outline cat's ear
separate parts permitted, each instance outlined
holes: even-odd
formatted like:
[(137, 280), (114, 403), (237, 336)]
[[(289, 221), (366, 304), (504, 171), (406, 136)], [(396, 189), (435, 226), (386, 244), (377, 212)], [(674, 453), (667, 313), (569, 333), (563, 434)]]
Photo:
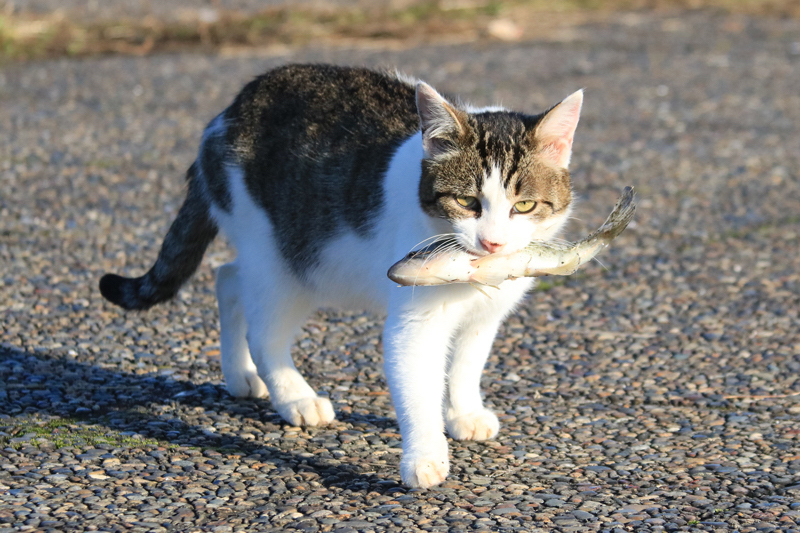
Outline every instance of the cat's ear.
[(533, 140), (540, 158), (549, 163), (560, 168), (568, 168), (571, 157), (574, 134), (578, 124), (583, 100), (583, 90), (579, 90), (566, 98), (561, 102), (549, 110), (536, 126), (533, 135)]
[(429, 85), (423, 82), (418, 82), (416, 86), (416, 101), (423, 138), (423, 147), (427, 157), (437, 157), (453, 151), (455, 142), (465, 131), (466, 118), (464, 113), (451, 104)]

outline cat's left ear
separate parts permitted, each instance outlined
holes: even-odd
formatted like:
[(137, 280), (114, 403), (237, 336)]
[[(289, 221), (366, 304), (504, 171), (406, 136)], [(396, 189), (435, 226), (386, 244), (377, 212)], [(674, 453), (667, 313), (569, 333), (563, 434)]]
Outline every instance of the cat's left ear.
[(456, 141), (465, 133), (466, 117), (464, 113), (451, 104), (432, 87), (424, 82), (418, 82), (416, 86), (416, 101), (423, 138), (423, 147), (428, 158), (441, 156), (454, 151)]
[(534, 146), (536, 146), (540, 158), (549, 163), (560, 168), (568, 168), (571, 157), (574, 134), (578, 124), (583, 100), (583, 91), (582, 89), (569, 96), (546, 113), (536, 126), (533, 135)]

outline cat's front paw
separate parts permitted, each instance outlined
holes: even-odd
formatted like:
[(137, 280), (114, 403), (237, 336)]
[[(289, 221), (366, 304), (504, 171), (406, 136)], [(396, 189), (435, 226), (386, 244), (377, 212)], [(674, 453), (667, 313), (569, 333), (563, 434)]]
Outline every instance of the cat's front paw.
[(447, 456), (434, 456), (410, 457), (404, 456), (401, 462), (401, 477), (404, 484), (413, 488), (428, 488), (442, 483), (447, 477), (449, 470), (449, 460)]
[(330, 399), (317, 396), (312, 396), (280, 404), (274, 406), (283, 419), (295, 426), (316, 426), (325, 425), (331, 422), (335, 419), (335, 415)]
[(238, 398), (263, 398), (267, 396), (268, 390), (262, 379), (258, 375), (254, 369), (243, 372), (229, 375), (225, 375), (226, 387), (231, 395)]
[(446, 421), (446, 428), (451, 437), (457, 440), (472, 440), (479, 441), (491, 439), (496, 436), (499, 430), (499, 421), (496, 415), (491, 411), (485, 408), (468, 413), (459, 415), (453, 415), (449, 412)]
[(449, 469), (448, 444), (444, 435), (440, 434), (433, 442), (429, 441), (424, 450), (404, 451), (400, 466), (402, 482), (406, 485), (413, 488), (428, 488), (442, 483), (448, 475)]

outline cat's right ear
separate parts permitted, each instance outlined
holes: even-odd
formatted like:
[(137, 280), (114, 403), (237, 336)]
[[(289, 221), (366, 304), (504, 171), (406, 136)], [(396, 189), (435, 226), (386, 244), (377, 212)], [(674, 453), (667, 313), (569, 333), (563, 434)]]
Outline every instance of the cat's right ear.
[(456, 141), (465, 131), (466, 118), (463, 113), (451, 104), (429, 85), (423, 82), (418, 82), (416, 86), (416, 101), (420, 122), (423, 140), (423, 147), (427, 158), (433, 158), (441, 156), (454, 151)]

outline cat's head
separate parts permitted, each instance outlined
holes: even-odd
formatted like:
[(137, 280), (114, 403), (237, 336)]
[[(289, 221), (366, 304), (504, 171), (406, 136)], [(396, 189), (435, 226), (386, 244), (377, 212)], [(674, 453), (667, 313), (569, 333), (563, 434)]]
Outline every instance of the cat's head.
[(572, 205), (572, 193), (568, 169), (574, 134), (579, 118), (583, 97), (582, 91), (578, 91), (541, 115), (530, 116), (501, 110), (468, 111), (449, 102), (427, 84), (419, 81), (416, 92), (417, 105), (421, 124), (424, 156), (419, 193), (422, 208), (431, 216), (449, 220), (460, 243), (475, 254), (512, 253), (523, 249), (531, 240), (551, 240), (567, 220)]

